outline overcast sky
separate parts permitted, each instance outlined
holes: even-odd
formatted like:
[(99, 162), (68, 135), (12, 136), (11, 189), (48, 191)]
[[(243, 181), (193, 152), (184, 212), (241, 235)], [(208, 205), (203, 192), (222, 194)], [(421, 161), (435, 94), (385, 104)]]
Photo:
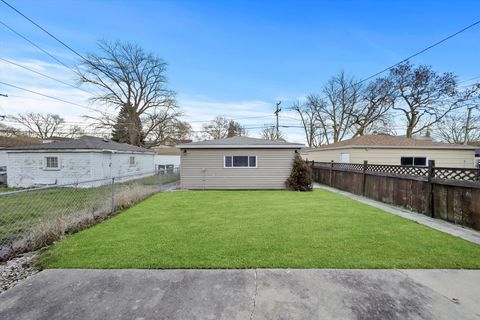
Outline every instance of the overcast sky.
[[(177, 92), (180, 106), (185, 113), (184, 120), (191, 121), (197, 130), (202, 121), (207, 121), (218, 115), (239, 118), (239, 122), (248, 127), (274, 124), (273, 110), (276, 101), (281, 100), (285, 110), (294, 100), (319, 91), (321, 86), (329, 77), (343, 70), (359, 79), (369, 76), (479, 19), (480, 1), (232, 1), (21, 1), (8, 0), (12, 5), (82, 54), (95, 51), (98, 39), (133, 41), (168, 62), (168, 77), (171, 89)], [(413, 59), (413, 63), (433, 65), (437, 71), (454, 71), (462, 82), (479, 76), (480, 27), (476, 27)], [(31, 68), (74, 85), (74, 73), (0, 24), (0, 57)], [(11, 114), (25, 111), (58, 113), (71, 123), (83, 123), (82, 114), (89, 113), (86, 109), (38, 96), (0, 84), (0, 93), (9, 94), (8, 98), (0, 98), (0, 114)], [(88, 105), (89, 93), (50, 80), (0, 60), (0, 81), (23, 87), (83, 105)], [(29, 22), (0, 2), (0, 21), (32, 41), (69, 66), (74, 66), (77, 61), (74, 55)], [(290, 141), (304, 142), (301, 129), (283, 129)], [(300, 125), (289, 113), (284, 111), (280, 124)], [(259, 130), (249, 130), (255, 137)]]

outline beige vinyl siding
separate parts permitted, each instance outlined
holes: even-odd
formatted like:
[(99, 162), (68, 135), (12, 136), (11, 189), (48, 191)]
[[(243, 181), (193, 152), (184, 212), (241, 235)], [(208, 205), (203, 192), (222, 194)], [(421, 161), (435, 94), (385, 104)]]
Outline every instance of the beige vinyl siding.
[(475, 154), (474, 150), (437, 149), (399, 148), (346, 148), (344, 149), (318, 151), (311, 151), (304, 157), (310, 160), (326, 162), (332, 161), (339, 162), (341, 153), (350, 153), (350, 163), (361, 163), (365, 160), (372, 164), (385, 164), (400, 165), (401, 156), (410, 157), (408, 156), (427, 157), (427, 160), (435, 160), (435, 165), (439, 167), (449, 167), (470, 168), (474, 168), (474, 160)]
[[(285, 181), (289, 176), (295, 154), (295, 149), (187, 149), (186, 153), (182, 152), (181, 159), (181, 187), (187, 189), (285, 189)], [(256, 156), (257, 168), (224, 168), (224, 157), (229, 155), (248, 156)], [(205, 173), (201, 170), (206, 168)]]

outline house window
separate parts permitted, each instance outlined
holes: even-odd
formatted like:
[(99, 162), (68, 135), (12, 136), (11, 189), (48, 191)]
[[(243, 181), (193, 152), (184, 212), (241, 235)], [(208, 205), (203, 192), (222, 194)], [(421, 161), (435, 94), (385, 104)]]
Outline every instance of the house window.
[(129, 165), (131, 166), (135, 166), (135, 158), (134, 156), (130, 156), (129, 159)]
[(158, 165), (158, 170), (159, 174), (163, 175), (163, 174), (167, 173), (169, 174), (174, 173), (174, 165), (172, 164), (168, 164), (166, 165)]
[(59, 169), (59, 166), (58, 157), (46, 157), (45, 160), (45, 168), (48, 169)]
[(242, 168), (255, 168), (257, 165), (257, 161), (256, 156), (225, 156), (224, 159), (224, 167), (229, 168), (235, 167)]
[(427, 166), (427, 157), (401, 157), (401, 165), (408, 166), (414, 166), (423, 167)]

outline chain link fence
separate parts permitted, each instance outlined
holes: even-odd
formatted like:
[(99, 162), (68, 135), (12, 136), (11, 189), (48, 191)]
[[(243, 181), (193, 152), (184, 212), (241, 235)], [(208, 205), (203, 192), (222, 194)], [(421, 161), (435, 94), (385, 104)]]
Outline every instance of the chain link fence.
[(127, 208), (153, 194), (175, 187), (179, 181), (179, 172), (162, 173), (152, 172), (140, 175), (128, 175), (111, 178), (85, 181), (71, 184), (47, 186), (38, 188), (13, 190), (9, 189), (0, 189), (0, 261), (8, 259), (18, 253), (37, 249), (53, 242), (68, 233), (83, 229), (107, 218), (120, 210)]

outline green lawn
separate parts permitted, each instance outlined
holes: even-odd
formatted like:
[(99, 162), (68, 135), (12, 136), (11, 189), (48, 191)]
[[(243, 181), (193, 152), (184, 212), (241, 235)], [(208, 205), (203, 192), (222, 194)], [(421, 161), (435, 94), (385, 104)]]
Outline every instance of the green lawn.
[(288, 268), (480, 268), (480, 246), (390, 214), (339, 195), (321, 189), (308, 193), (281, 191), (226, 191), (172, 192), (158, 194), (115, 217), (94, 227), (75, 234), (58, 243), (41, 255), (40, 264), (46, 268)]
[[(46, 222), (52, 221), (58, 218), (74, 218), (82, 215), (110, 211), (111, 207), (111, 196), (112, 192), (110, 184), (93, 188), (85, 188), (80, 184), (78, 188), (70, 187), (62, 187), (46, 189), (41, 189), (11, 194), (3, 194), (1, 192), (14, 191), (15, 188), (0, 189), (0, 245), (5, 244), (28, 235), (34, 228)], [(177, 176), (173, 174), (159, 175), (117, 183), (115, 189), (116, 196), (136, 192), (135, 187), (148, 194), (156, 192), (162, 184), (166, 184), (176, 180)]]

